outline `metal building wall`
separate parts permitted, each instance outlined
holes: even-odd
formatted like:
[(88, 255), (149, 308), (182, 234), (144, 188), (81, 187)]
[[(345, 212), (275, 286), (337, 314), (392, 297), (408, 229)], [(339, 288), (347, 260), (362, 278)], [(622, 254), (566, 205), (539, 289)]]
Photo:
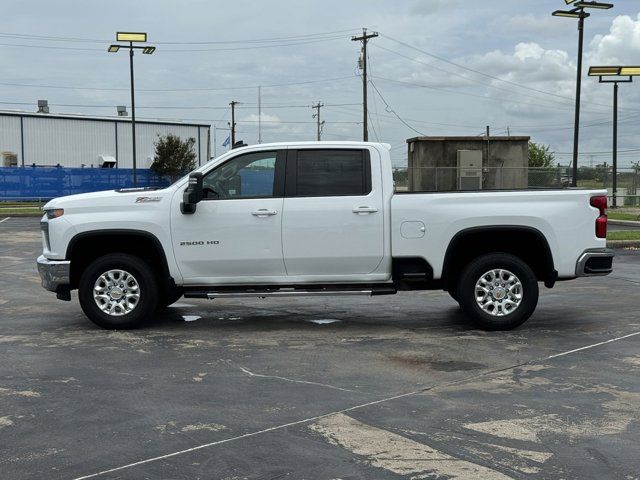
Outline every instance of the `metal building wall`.
[(84, 120), (72, 120), (56, 118), (43, 117), (23, 117), (24, 139), (24, 157), (26, 165), (60, 165), (66, 167), (79, 167), (83, 164), (87, 166), (98, 164), (98, 155), (113, 155), (115, 148), (113, 125), (106, 121)]
[[(0, 114), (0, 152), (7, 151), (18, 154), (18, 164), (55, 166), (59, 164), (64, 167), (99, 166), (99, 156), (110, 156), (116, 158), (118, 167), (123, 168), (132, 168), (131, 122), (127, 120), (112, 119), (72, 118), (49, 117), (45, 114), (39, 115)], [(150, 168), (154, 154), (154, 143), (160, 135), (171, 133), (179, 136), (184, 140), (193, 137), (196, 141), (195, 148), (197, 155), (196, 162), (201, 165), (208, 160), (209, 152), (208, 135), (209, 127), (205, 126), (136, 122), (136, 134), (137, 168)], [(21, 138), (21, 120), (23, 137)]]
[[(193, 137), (196, 141), (194, 148), (197, 154), (199, 148), (198, 141), (198, 130), (204, 128), (196, 126), (155, 124), (141, 124), (136, 122), (136, 146), (137, 168), (150, 168), (154, 155), (154, 143), (160, 135), (172, 134), (177, 135), (183, 140)], [(131, 126), (130, 122), (118, 122), (118, 153), (117, 160), (119, 168), (132, 168), (132, 159)], [(201, 157), (202, 159), (202, 148), (207, 146), (200, 144)]]
[(20, 117), (0, 116), (0, 154), (3, 152), (10, 152), (18, 155), (18, 165), (22, 165), (22, 151), (21, 144), (20, 121)]

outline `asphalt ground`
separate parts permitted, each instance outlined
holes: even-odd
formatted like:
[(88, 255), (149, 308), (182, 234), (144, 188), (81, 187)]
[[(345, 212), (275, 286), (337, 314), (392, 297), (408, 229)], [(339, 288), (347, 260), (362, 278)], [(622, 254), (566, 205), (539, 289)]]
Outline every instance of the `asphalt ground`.
[(559, 283), (553, 290), (542, 289), (538, 310), (524, 326), (512, 332), (484, 332), (472, 329), (445, 292), (402, 293), (396, 296), (204, 301), (184, 300), (165, 310), (145, 330), (109, 332), (96, 328), (83, 316), (76, 299), (63, 303), (41, 289), (34, 262), (41, 249), (36, 219), (10, 219), (0, 225), (0, 479), (381, 479), (640, 478), (640, 255), (635, 251), (619, 251), (612, 276)]

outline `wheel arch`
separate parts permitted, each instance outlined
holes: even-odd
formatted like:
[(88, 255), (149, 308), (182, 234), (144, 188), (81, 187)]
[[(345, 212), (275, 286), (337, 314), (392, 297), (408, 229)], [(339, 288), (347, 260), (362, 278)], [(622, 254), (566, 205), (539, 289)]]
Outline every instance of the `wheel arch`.
[(459, 231), (451, 240), (446, 251), (443, 265), (442, 278), (444, 289), (448, 290), (455, 282), (465, 265), (481, 255), (491, 253), (508, 253), (516, 256), (526, 263), (531, 267), (539, 281), (543, 281), (547, 287), (552, 288), (557, 278), (557, 272), (554, 267), (553, 255), (547, 239), (541, 231), (533, 227), (501, 225), (497, 226), (472, 227)]
[(161, 279), (166, 280), (160, 283), (170, 285), (174, 282), (171, 277), (165, 252), (159, 239), (150, 232), (132, 229), (107, 229), (79, 233), (70, 240), (64, 257), (71, 262), (70, 282), (72, 288), (76, 288), (80, 277), (89, 263), (101, 256), (111, 253), (126, 253), (136, 255), (147, 261)]

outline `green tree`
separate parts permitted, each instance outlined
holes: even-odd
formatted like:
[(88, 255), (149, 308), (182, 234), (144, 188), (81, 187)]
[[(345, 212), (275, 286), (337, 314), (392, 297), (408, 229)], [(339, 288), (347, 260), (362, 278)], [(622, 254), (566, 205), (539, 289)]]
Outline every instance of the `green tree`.
[(546, 145), (540, 144), (530, 141), (528, 151), (528, 166), (534, 168), (548, 168), (554, 166), (555, 158), (554, 153), (550, 151), (550, 147)]
[(195, 139), (191, 137), (184, 141), (177, 135), (169, 134), (165, 136), (158, 135), (158, 140), (154, 142), (155, 152), (154, 160), (150, 169), (159, 175), (168, 176), (174, 181), (194, 169), (196, 165), (196, 153), (194, 149)]

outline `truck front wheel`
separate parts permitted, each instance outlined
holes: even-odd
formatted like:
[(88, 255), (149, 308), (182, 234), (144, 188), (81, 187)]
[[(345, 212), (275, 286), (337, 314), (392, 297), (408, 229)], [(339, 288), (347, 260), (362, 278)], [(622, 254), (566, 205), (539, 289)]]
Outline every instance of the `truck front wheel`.
[(533, 313), (537, 305), (539, 292), (536, 276), (530, 267), (517, 257), (504, 253), (494, 253), (479, 257), (470, 263), (464, 270), (459, 279), (457, 291), (457, 298), (463, 311), (480, 328), (488, 330), (509, 330), (517, 327), (524, 323)]
[(79, 282), (79, 299), (82, 310), (90, 320), (101, 327), (108, 329), (125, 329), (136, 328), (153, 315), (158, 303), (158, 290), (156, 277), (153, 270), (143, 260), (138, 257), (126, 254), (108, 254), (93, 261), (84, 271)]

